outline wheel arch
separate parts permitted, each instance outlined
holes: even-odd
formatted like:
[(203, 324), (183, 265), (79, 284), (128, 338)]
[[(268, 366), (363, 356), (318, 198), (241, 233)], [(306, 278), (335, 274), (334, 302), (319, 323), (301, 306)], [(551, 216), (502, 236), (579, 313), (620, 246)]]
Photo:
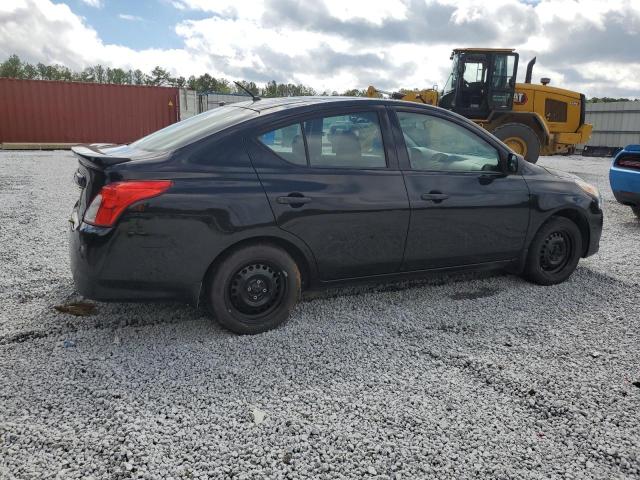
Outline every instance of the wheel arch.
[(210, 263), (201, 281), (198, 297), (198, 304), (201, 304), (204, 298), (206, 286), (217, 266), (227, 257), (232, 253), (237, 250), (248, 246), (260, 244), (268, 244), (282, 249), (291, 256), (300, 270), (303, 290), (315, 284), (317, 278), (317, 274), (313, 258), (294, 242), (278, 236), (263, 235), (259, 236), (245, 238), (229, 245), (215, 256)]
[(570, 208), (564, 208), (554, 212), (538, 227), (538, 231), (551, 217), (562, 217), (570, 220), (577, 225), (580, 231), (583, 242), (581, 256), (583, 258), (585, 257), (589, 247), (590, 237), (590, 233), (589, 224), (587, 218), (578, 210)]

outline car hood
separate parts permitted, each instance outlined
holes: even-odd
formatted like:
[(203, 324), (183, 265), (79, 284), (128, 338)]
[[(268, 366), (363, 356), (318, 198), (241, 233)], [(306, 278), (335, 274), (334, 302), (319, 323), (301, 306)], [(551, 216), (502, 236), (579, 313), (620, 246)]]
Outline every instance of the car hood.
[(573, 174), (569, 173), (563, 171), (534, 164), (529, 163), (525, 163), (525, 169), (524, 173), (531, 175), (549, 175), (561, 179), (569, 181), (579, 179), (579, 177)]
[(577, 175), (556, 169), (551, 168), (547, 167), (539, 167), (541, 168), (551, 175), (554, 176), (568, 180), (579, 179)]

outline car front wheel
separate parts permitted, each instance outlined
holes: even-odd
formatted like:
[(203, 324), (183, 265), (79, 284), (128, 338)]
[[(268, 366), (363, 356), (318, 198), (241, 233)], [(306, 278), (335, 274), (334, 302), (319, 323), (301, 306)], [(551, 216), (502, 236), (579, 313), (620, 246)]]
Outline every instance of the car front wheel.
[(530, 281), (543, 285), (551, 285), (563, 282), (573, 273), (581, 256), (583, 245), (581, 233), (576, 224), (567, 218), (559, 217), (551, 217), (540, 229), (536, 234), (530, 245), (524, 274)]
[(240, 334), (257, 334), (275, 328), (287, 320), (300, 295), (301, 279), (299, 270), (294, 260), (282, 249), (269, 245), (258, 244), (241, 248), (233, 252), (221, 261), (211, 278), (208, 290), (209, 307), (219, 323), (233, 332)]

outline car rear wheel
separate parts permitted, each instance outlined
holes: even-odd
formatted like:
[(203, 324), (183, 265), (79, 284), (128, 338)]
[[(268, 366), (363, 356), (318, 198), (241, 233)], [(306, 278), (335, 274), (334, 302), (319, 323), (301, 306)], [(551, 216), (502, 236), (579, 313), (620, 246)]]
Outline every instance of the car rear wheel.
[(636, 207), (631, 207), (634, 214), (640, 219), (640, 206), (634, 206)]
[(301, 279), (299, 270), (294, 260), (282, 249), (269, 245), (259, 244), (241, 248), (228, 255), (217, 267), (211, 278), (208, 290), (209, 307), (218, 322), (231, 331), (240, 334), (257, 334), (275, 328), (287, 320), (300, 295)]
[(567, 218), (553, 217), (540, 228), (530, 245), (524, 274), (530, 281), (543, 285), (551, 285), (563, 282), (573, 273), (581, 256), (583, 243), (580, 230), (576, 224)]

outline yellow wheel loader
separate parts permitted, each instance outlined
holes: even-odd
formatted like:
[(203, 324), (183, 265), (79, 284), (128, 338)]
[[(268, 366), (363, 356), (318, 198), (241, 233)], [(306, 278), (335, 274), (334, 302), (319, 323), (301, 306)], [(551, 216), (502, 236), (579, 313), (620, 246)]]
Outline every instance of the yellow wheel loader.
[(387, 94), (393, 98), (434, 105), (456, 112), (472, 120), (492, 133), (516, 152), (524, 156), (527, 161), (535, 163), (540, 155), (569, 154), (574, 153), (576, 144), (586, 143), (591, 135), (592, 125), (585, 123), (585, 96), (577, 92), (549, 86), (550, 80), (542, 77), (540, 85), (531, 83), (532, 71), (536, 60), (535, 56), (528, 64), (524, 83), (516, 83), (519, 56), (514, 49), (490, 49), (468, 48), (454, 50), (451, 56), (452, 70), (442, 92), (436, 88), (419, 91), (393, 92), (380, 91), (371, 86), (367, 89), (367, 97), (378, 97), (382, 94)]

